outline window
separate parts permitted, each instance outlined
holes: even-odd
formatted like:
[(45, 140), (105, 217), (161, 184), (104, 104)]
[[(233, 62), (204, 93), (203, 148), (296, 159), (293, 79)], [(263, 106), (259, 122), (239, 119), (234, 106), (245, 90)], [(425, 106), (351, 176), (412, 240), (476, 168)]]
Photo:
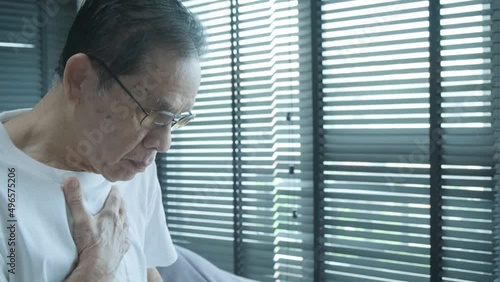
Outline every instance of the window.
[(56, 1), (47, 2), (26, 0), (18, 1), (0, 0), (0, 61), (3, 69), (0, 75), (0, 112), (15, 109), (33, 107), (48, 90), (52, 82), (54, 70), (71, 24), (76, 13), (75, 3), (66, 1), (64, 5)]
[(202, 83), (195, 107), (197, 121), (173, 134), (172, 150), (158, 159), (168, 223), (175, 242), (198, 252), (223, 269), (261, 281), (476, 281), (493, 281), (496, 252), (495, 191), (496, 150), (498, 118), (493, 78), (498, 75), (493, 60), (496, 56), (493, 27), (498, 3), (484, 0), (429, 0), (323, 1), (238, 0), (228, 1), (186, 0), (185, 5), (198, 15), (206, 27), (209, 38), (209, 52), (202, 60)]

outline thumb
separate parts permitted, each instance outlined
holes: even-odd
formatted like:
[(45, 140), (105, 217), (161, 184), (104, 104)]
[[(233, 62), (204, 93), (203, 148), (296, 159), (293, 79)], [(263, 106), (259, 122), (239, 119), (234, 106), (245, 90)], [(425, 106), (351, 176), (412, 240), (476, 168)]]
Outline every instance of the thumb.
[(79, 224), (87, 220), (89, 216), (87, 212), (83, 203), (83, 197), (81, 193), (80, 186), (77, 178), (73, 177), (68, 177), (64, 183), (63, 190), (65, 197), (66, 202), (70, 211), (72, 217), (75, 224)]

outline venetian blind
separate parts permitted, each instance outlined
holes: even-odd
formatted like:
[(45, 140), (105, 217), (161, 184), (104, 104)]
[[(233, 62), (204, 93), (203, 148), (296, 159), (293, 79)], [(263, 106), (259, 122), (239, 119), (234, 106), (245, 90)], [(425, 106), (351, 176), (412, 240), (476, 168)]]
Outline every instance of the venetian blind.
[(183, 1), (207, 26), (210, 48), (202, 63), (203, 80), (196, 107), (200, 112), (193, 126), (174, 133), (172, 150), (161, 159), (161, 175), (169, 224), (175, 241), (197, 251), (222, 268), (261, 281), (493, 281), (494, 237), (493, 197), (495, 158), (494, 108), (492, 95), (493, 43), (492, 1), (480, 0), (273, 1), (269, 0), (197, 1)]
[(393, 281), (425, 281), (429, 276), (429, 167), (428, 147), (429, 113), (429, 22), (428, 1), (323, 1), (323, 73), (325, 109), (325, 188), (325, 279), (329, 281)]
[(489, 1), (471, 1), (441, 0), (441, 37), (442, 81), (441, 86), (442, 94), (441, 110), (443, 132), (442, 137), (442, 171), (443, 259), (443, 281), (493, 281), (493, 218), (492, 173), (494, 148), (494, 137), (492, 129), (491, 86), (491, 39), (492, 35), (491, 8)]
[(487, 1), (393, 1), (323, 1), (323, 20), (325, 127), (325, 207), (326, 243), (325, 276), (326, 280), (387, 281), (492, 281), (493, 244), (492, 199), (493, 134), (491, 128), (491, 30), (490, 5)]
[(185, 5), (202, 20), (207, 30), (209, 50), (202, 60), (202, 81), (195, 108), (197, 118), (190, 126), (173, 133), (171, 150), (160, 160), (160, 178), (164, 187), (164, 192), (167, 220), (174, 241), (196, 251), (221, 268), (260, 281), (292, 280), (309, 279), (313, 274), (312, 216), (313, 211), (311, 171), (312, 155), (311, 139), (310, 60), (310, 14), (308, 6), (299, 1), (240, 0), (236, 1), (183, 1)]
[(40, 31), (35, 28), (29, 28), (21, 19), (31, 19), (38, 11), (37, 2), (32, 0), (16, 1), (0, 0), (0, 59), (2, 70), (0, 73), (0, 111), (32, 106), (40, 99), (42, 90), (41, 47), (40, 49), (41, 40)]
[(207, 35), (209, 47), (201, 65), (203, 75), (194, 110), (197, 115), (196, 119), (188, 126), (172, 133), (172, 147), (160, 163), (160, 180), (165, 189), (163, 193), (168, 226), (175, 243), (193, 250), (221, 268), (233, 272), (234, 263), (233, 182), (232, 117), (232, 60), (231, 1), (222, 1), (208, 0), (204, 1), (184, 1), (185, 5), (203, 22)]
[(76, 13), (76, 4), (70, 0), (60, 3), (56, 1), (38, 1), (30, 0), (14, 1), (0, 0), (0, 62), (2, 70), (0, 74), (0, 112), (13, 109), (33, 107), (51, 86), (55, 67), (65, 42), (66, 36)]

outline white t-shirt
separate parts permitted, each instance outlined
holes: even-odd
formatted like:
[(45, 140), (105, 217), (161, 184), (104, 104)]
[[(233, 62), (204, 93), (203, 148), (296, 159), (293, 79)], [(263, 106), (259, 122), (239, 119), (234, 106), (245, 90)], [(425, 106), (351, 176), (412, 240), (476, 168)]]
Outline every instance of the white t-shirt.
[[(87, 172), (78, 172), (62, 170), (51, 167), (37, 161), (18, 149), (11, 141), (2, 123), (25, 111), (25, 109), (1, 113), (0, 118), (0, 282), (11, 281), (21, 281), (60, 282), (70, 274), (77, 262), (77, 249), (72, 237), (72, 220), (66, 204), (62, 188), (65, 179), (71, 175), (79, 179), (86, 209), (93, 215), (101, 210), (113, 184), (100, 175)], [(160, 188), (156, 172), (155, 164), (148, 166), (145, 172), (136, 174), (132, 180), (115, 182), (126, 203), (129, 227), (129, 237), (130, 248), (123, 258), (116, 272), (115, 281), (124, 282), (129, 281), (134, 282), (147, 281), (147, 268), (170, 265), (178, 259), (166, 223)], [(14, 218), (10, 217), (12, 211)]]

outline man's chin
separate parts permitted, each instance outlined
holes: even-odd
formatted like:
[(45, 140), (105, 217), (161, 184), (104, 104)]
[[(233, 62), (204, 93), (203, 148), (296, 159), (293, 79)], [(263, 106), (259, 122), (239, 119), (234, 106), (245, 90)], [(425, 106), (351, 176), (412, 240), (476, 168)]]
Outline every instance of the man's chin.
[(127, 169), (123, 169), (119, 171), (115, 171), (111, 173), (103, 173), (102, 176), (107, 180), (111, 182), (123, 181), (127, 181), (133, 179), (137, 173), (136, 172), (125, 170)]

